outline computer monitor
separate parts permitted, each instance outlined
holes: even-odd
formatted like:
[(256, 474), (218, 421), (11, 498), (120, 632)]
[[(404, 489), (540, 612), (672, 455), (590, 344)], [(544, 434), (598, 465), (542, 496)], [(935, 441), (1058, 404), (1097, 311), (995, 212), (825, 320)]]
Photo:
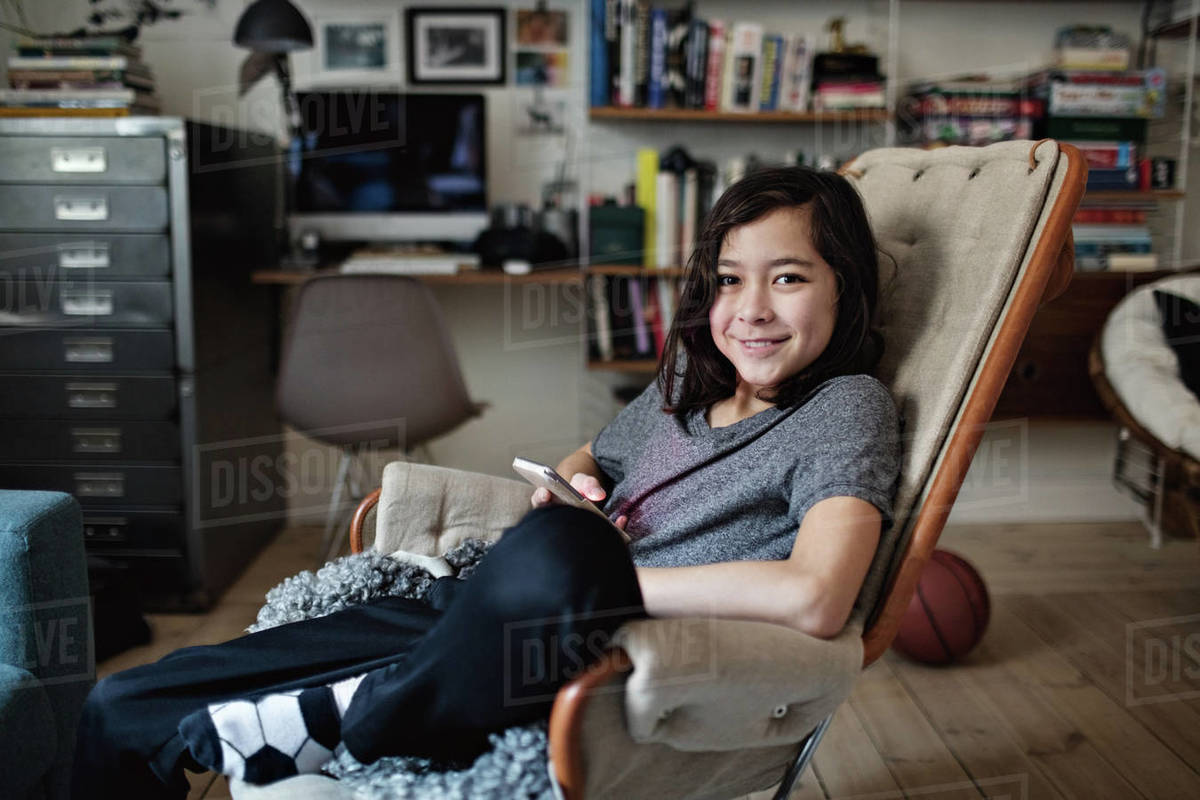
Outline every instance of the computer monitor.
[(485, 100), (481, 94), (426, 94), (365, 90), (304, 91), (297, 94), (300, 117), (300, 141), (293, 142), (289, 162), (294, 202), (288, 223), (293, 239), (310, 230), (327, 240), (471, 242), (488, 225), (486, 181)]

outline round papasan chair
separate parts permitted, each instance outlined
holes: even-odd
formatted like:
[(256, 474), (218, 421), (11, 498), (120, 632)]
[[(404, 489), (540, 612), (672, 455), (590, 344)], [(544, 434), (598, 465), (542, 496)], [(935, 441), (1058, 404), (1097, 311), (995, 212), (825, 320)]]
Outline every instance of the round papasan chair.
[[(1200, 304), (1200, 274), (1194, 273), (1170, 277), (1138, 287), (1121, 300), (1110, 314), (1093, 344), (1089, 357), (1089, 373), (1102, 402), (1120, 426), (1113, 476), (1115, 484), (1145, 504), (1145, 521), (1154, 546), (1160, 546), (1163, 535), (1200, 538), (1200, 399), (1185, 382), (1175, 347), (1200, 347), (1200, 338), (1181, 331), (1189, 325), (1200, 325), (1200, 316), (1190, 304)], [(1174, 327), (1170, 342), (1163, 322)]]

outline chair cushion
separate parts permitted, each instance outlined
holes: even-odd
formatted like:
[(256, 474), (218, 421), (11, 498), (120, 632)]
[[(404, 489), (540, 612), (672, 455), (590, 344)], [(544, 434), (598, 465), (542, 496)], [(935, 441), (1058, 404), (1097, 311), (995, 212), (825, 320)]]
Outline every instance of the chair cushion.
[(417, 555), (437, 556), (453, 548), (468, 538), (496, 540), (506, 528), (516, 523), (530, 508), (531, 487), (524, 482), (459, 470), (407, 462), (391, 462), (384, 468), (377, 514), (375, 548), (384, 554), (400, 550)]
[(1188, 299), (1179, 295), (1154, 289), (1153, 295), (1160, 314), (1163, 332), (1167, 343), (1175, 353), (1179, 363), (1180, 376), (1185, 385), (1200, 398), (1200, 306)]
[(785, 769), (795, 756), (797, 743), (715, 752), (678, 750), (666, 744), (635, 741), (626, 730), (624, 693), (619, 682), (601, 688), (590, 701), (580, 737), (587, 768), (582, 796), (591, 800), (626, 800), (630, 798), (686, 798), (700, 800), (714, 800), (738, 797), (767, 788), (778, 783)]
[(640, 620), (625, 624), (617, 631), (616, 642), (626, 650), (634, 667), (626, 686), (626, 721), (631, 737), (640, 742), (658, 742), (686, 751), (723, 751), (797, 743), (848, 697), (861, 669), (863, 657), (862, 628), (851, 623), (835, 639), (819, 639), (780, 625), (761, 622), (696, 617)]
[(878, 592), (892, 567), (892, 554), (902, 552), (912, 511), (927, 482), (1017, 280), (1028, 260), (1029, 245), (1045, 222), (1043, 209), (1062, 183), (1057, 142), (1049, 140), (1037, 144), (1026, 141), (1004, 142), (984, 147), (952, 147), (934, 150), (883, 148), (865, 152), (843, 171), (860, 192), (882, 254), (879, 316), (886, 349), (875, 375), (890, 389), (902, 415), (904, 444), (900, 483), (894, 505), (895, 529), (880, 547), (863, 592)]
[(1129, 413), (1152, 435), (1168, 447), (1182, 450), (1194, 458), (1200, 458), (1200, 399), (1190, 391), (1180, 375), (1180, 359), (1170, 345), (1164, 332), (1164, 321), (1153, 293), (1159, 291), (1200, 302), (1200, 274), (1169, 277), (1137, 288), (1120, 301), (1110, 314), (1103, 327), (1100, 340), (1100, 351), (1105, 374), (1116, 395)]

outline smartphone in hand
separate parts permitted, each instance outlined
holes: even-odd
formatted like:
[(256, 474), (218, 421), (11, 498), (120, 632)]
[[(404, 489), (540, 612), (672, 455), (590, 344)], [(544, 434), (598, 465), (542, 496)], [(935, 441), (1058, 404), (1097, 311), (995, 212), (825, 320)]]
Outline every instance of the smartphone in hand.
[(579, 492), (562, 476), (550, 466), (517, 456), (512, 463), (513, 469), (533, 486), (546, 489), (562, 503), (590, 511), (605, 519), (622, 537), (625, 542), (631, 542), (630, 537), (613, 523), (603, 511)]

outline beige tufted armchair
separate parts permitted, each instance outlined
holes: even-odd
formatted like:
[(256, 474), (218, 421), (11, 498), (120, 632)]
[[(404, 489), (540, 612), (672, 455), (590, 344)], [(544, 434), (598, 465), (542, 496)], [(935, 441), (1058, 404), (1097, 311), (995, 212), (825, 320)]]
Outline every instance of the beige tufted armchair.
[[(1070, 222), (1084, 190), (1086, 167), (1076, 148), (1048, 140), (999, 143), (985, 148), (881, 149), (866, 152), (842, 169), (863, 197), (885, 259), (881, 285), (881, 320), (887, 350), (876, 375), (890, 388), (905, 420), (904, 455), (892, 529), (881, 544), (849, 623), (835, 640), (819, 640), (789, 628), (765, 623), (702, 619), (653, 619), (630, 622), (618, 634), (619, 645), (558, 694), (550, 721), (551, 769), (564, 798), (729, 798), (779, 785), (777, 797), (786, 797), (861, 669), (888, 648), (924, 565), (932, 551), (1035, 311), (1066, 288), (1074, 266)], [(352, 545), (435, 557), (468, 537), (496, 538), (528, 509), (529, 487), (524, 482), (408, 463), (387, 466), (381, 486), (360, 505), (352, 529)], [(250, 792), (235, 791), (235, 797), (299, 797), (305, 780), (298, 778)]]

